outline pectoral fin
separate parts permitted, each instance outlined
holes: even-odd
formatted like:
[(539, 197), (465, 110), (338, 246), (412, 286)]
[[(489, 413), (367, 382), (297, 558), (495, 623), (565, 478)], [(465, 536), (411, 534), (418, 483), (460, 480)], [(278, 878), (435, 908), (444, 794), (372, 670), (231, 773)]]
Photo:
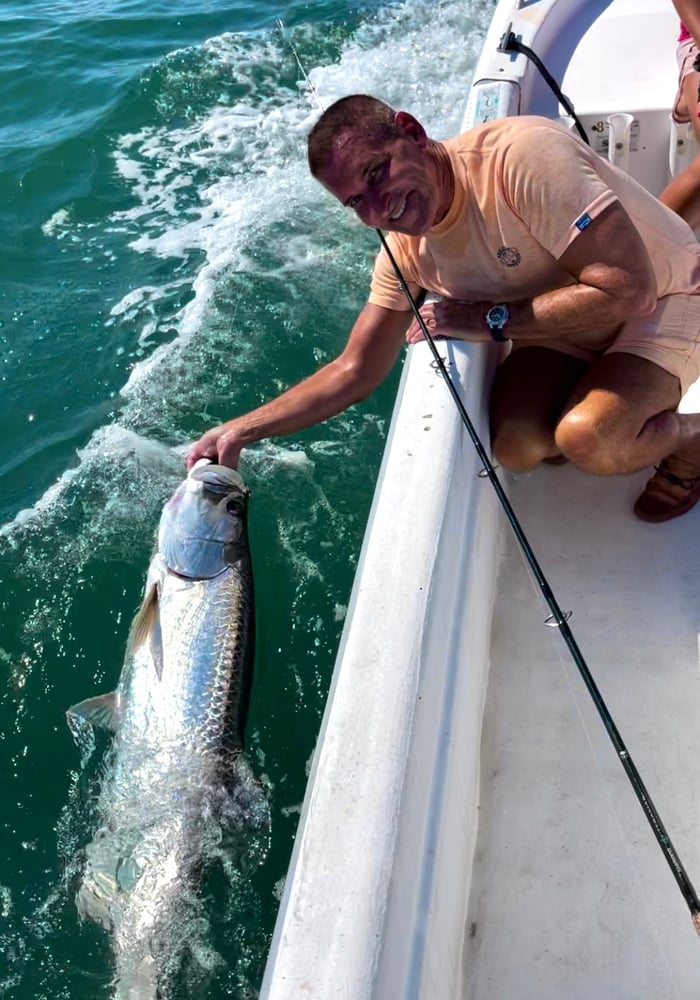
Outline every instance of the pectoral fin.
[(157, 584), (153, 583), (146, 592), (141, 606), (132, 624), (129, 642), (129, 649), (132, 654), (138, 648), (146, 643), (150, 644), (151, 653), (158, 679), (162, 680), (163, 666), (163, 647), (158, 598), (158, 591)]
[(163, 641), (160, 614), (157, 608), (156, 613), (155, 620), (151, 629), (150, 638), (152, 656), (158, 680), (162, 680), (163, 670)]
[(75, 705), (68, 709), (67, 715), (76, 716), (90, 723), (94, 726), (107, 729), (113, 732), (117, 731), (119, 720), (119, 700), (116, 691), (90, 698)]

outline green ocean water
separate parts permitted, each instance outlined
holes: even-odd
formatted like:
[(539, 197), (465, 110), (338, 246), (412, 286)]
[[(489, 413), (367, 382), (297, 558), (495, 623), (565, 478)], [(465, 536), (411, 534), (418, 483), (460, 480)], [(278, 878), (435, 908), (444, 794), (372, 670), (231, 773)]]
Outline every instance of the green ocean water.
[[(175, 7), (160, 0), (6, 0), (0, 4), (0, 438), (0, 753), (3, 787), (0, 851), (0, 998), (85, 1000), (111, 996), (109, 935), (78, 918), (74, 901), (86, 845), (94, 832), (92, 806), (105, 746), (76, 747), (63, 718), (69, 704), (116, 686), (131, 618), (139, 602), (160, 508), (182, 477), (185, 446), (209, 426), (266, 400), (337, 354), (364, 296), (376, 238), (353, 223), (306, 174), (303, 139), (322, 102), (362, 89), (418, 114), (437, 138), (458, 130), (472, 70), (494, 2), (282, 3), (182, 0)], [(191, 929), (191, 971), (178, 996), (254, 998), (259, 987), (400, 373), (399, 368), (374, 397), (334, 420), (284, 441), (265, 442), (244, 452), (241, 469), (252, 490), (250, 526), (258, 623), (257, 663), (248, 734), (250, 761), (268, 789), (272, 819), (269, 836), (253, 845), (254, 864), (214, 866), (202, 883), (205, 919)], [(292, 46), (313, 83), (316, 98), (305, 81)]]

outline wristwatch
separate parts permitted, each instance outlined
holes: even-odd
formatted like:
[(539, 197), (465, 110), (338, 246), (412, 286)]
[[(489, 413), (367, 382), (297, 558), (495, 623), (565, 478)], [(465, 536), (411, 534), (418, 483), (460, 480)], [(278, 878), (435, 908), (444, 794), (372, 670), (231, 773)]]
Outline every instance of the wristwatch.
[(490, 332), (492, 339), (497, 342), (506, 342), (509, 338), (503, 335), (503, 331), (511, 315), (508, 305), (504, 303), (500, 303), (492, 306), (485, 314), (484, 320)]

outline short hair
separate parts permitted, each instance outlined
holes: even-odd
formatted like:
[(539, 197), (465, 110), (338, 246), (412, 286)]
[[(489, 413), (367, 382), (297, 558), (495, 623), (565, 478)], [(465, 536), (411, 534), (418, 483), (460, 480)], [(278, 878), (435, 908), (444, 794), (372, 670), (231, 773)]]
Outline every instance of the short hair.
[(383, 101), (368, 95), (356, 94), (339, 99), (323, 112), (309, 134), (307, 151), (310, 170), (314, 177), (318, 177), (319, 173), (327, 163), (340, 136), (345, 132), (356, 132), (371, 140), (383, 141), (398, 138), (398, 132), (395, 122), (395, 110)]

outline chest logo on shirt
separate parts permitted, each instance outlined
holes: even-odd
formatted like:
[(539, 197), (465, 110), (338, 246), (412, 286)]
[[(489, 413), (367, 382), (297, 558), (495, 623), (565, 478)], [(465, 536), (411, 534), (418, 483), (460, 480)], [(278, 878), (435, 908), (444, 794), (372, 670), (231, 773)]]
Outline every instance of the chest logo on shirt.
[(517, 248), (502, 246), (497, 252), (497, 258), (505, 267), (517, 267), (521, 262), (521, 255)]

